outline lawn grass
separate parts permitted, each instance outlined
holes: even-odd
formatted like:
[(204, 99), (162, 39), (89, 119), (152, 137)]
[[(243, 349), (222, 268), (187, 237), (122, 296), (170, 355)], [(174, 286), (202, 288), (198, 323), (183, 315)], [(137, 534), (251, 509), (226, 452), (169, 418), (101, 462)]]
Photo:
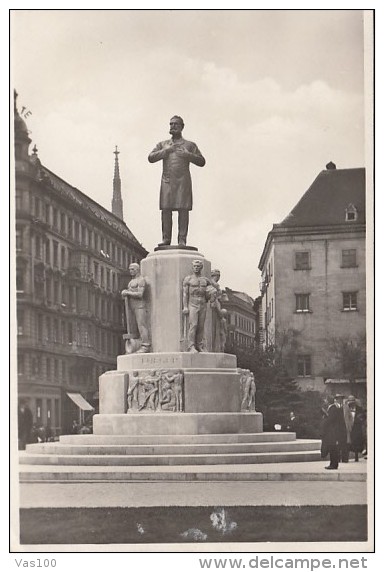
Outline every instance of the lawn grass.
[(34, 508), (20, 509), (20, 544), (107, 544), (209, 542), (353, 542), (367, 540), (367, 507), (363, 505), (348, 505), (344, 506), (312, 506), (294, 507), (290, 506), (188, 507), (97, 508)]

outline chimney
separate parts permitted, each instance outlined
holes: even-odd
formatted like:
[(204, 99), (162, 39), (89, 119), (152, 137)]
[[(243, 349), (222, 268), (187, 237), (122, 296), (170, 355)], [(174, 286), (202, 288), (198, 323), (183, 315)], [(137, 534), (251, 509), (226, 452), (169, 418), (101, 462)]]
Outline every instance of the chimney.
[(335, 170), (336, 168), (336, 164), (331, 161), (326, 165), (326, 169), (329, 170)]

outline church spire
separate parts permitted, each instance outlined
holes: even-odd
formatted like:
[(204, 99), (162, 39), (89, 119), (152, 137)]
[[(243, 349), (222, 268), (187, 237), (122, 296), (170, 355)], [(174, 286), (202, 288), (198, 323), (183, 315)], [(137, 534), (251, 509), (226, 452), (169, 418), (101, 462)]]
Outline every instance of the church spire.
[(121, 181), (120, 177), (119, 168), (118, 156), (119, 152), (117, 146), (116, 146), (114, 151), (115, 157), (114, 173), (113, 184), (112, 212), (116, 216), (122, 220), (123, 220), (123, 203), (121, 193)]

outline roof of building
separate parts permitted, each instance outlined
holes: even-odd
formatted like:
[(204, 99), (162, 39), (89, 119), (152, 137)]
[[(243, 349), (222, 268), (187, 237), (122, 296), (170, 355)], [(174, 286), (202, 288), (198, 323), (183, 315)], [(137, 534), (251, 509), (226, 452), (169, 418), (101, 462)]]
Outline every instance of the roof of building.
[(239, 304), (243, 306), (247, 306), (248, 308), (249, 309), (253, 311), (253, 307), (254, 301), (249, 295), (243, 292), (235, 291), (227, 287), (225, 289), (225, 293), (227, 294), (228, 298), (228, 302), (231, 302), (235, 304)]
[(48, 179), (53, 188), (72, 202), (78, 207), (86, 209), (89, 213), (108, 225), (129, 239), (132, 243), (137, 245), (140, 249), (145, 250), (124, 222), (119, 218), (93, 200), (78, 189), (72, 186), (52, 172), (40, 163), (40, 176), (46, 180)]
[(346, 219), (346, 210), (351, 204), (357, 209), (357, 222), (365, 223), (365, 168), (337, 169), (332, 167), (320, 172), (312, 184), (289, 214), (278, 226), (286, 227), (301, 226), (320, 226), (336, 224), (350, 224)]
[[(366, 220), (365, 199), (365, 168), (337, 169), (335, 163), (329, 162), (325, 171), (321, 171), (309, 188), (285, 219), (280, 224), (274, 224), (272, 229), (269, 233), (259, 263), (258, 269), (262, 270), (273, 237), (280, 232), (295, 232), (299, 229), (311, 229), (320, 231), (325, 228), (333, 227), (346, 231), (354, 225), (365, 225)], [(347, 220), (346, 211), (356, 212), (357, 217), (353, 220)]]

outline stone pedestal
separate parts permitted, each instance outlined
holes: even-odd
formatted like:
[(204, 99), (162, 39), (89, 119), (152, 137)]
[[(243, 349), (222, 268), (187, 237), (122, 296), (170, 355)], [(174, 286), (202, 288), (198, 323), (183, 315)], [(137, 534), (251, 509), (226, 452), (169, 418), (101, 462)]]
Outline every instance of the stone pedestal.
[[(185, 330), (182, 313), (182, 287), (183, 279), (188, 275), (192, 274), (192, 261), (198, 259), (203, 262), (202, 275), (210, 278), (211, 265), (200, 252), (181, 249), (171, 249), (167, 250), (160, 250), (149, 254), (141, 263), (141, 274), (146, 277), (149, 285), (149, 296), (150, 300), (152, 352), (176, 352), (185, 351), (186, 347), (185, 336)], [(212, 332), (210, 311), (207, 316), (205, 332), (206, 345), (208, 350), (212, 350)]]
[[(117, 356), (117, 371), (107, 372), (100, 377), (100, 413), (94, 416), (94, 435), (152, 435), (155, 442), (157, 435), (252, 434), (262, 432), (262, 414), (254, 412), (241, 412), (241, 397), (240, 377), (236, 357), (230, 354), (207, 352), (191, 353), (186, 351), (187, 346), (186, 335), (187, 331), (182, 312), (182, 286), (184, 278), (192, 273), (192, 262), (198, 258), (203, 264), (202, 275), (210, 278), (211, 264), (197, 251), (174, 248), (165, 248), (148, 255), (141, 263), (141, 275), (145, 277), (148, 289), (152, 349), (151, 353), (135, 353)], [(211, 309), (208, 302), (205, 329), (205, 341), (208, 350), (212, 347)], [(167, 390), (175, 397), (178, 390), (177, 403), (170, 404), (162, 397)], [(182, 381), (176, 386), (175, 376), (179, 374)]]

